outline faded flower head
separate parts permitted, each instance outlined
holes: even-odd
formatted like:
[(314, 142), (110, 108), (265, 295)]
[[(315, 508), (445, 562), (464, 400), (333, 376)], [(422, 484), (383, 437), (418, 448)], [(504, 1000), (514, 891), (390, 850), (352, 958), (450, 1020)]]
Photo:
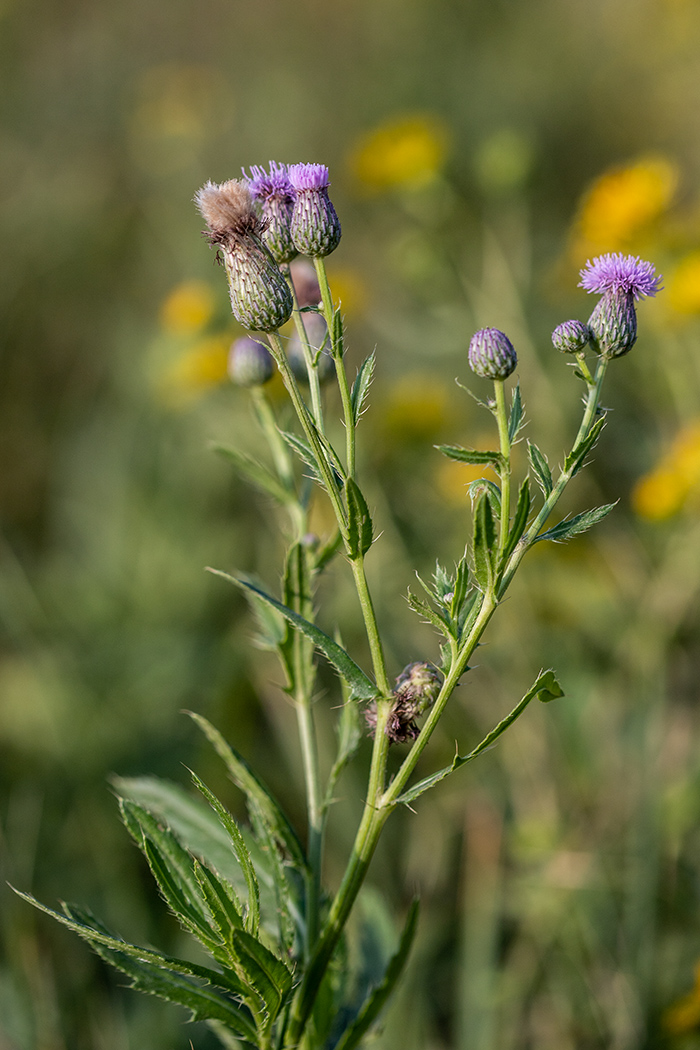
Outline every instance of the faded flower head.
[(609, 253), (589, 261), (581, 272), (580, 286), (592, 293), (597, 293), (602, 296), (587, 323), (593, 335), (591, 341), (595, 351), (608, 358), (620, 357), (629, 352), (637, 339), (637, 322), (635, 301), (643, 297), (653, 297), (662, 288), (662, 277), (656, 274), (653, 264), (631, 255), (625, 256), (620, 253)]
[[(386, 728), (386, 734), (392, 743), (402, 743), (408, 740), (416, 739), (420, 731), (415, 719), (433, 705), (441, 688), (442, 678), (437, 669), (431, 664), (424, 662), (415, 662), (407, 666), (396, 679), (396, 689), (394, 693), (394, 703)], [(372, 735), (376, 729), (377, 716), (376, 703), (371, 703), (365, 713), (365, 718)]]
[(469, 364), (473, 372), (480, 377), (498, 380), (504, 380), (513, 372), (517, 364), (517, 354), (512, 344), (506, 335), (496, 328), (487, 328), (477, 331), (470, 342), (468, 353)]
[(325, 257), (335, 250), (341, 238), (341, 226), (333, 205), (328, 196), (329, 176), (327, 166), (319, 164), (300, 163), (290, 166), (288, 170), (289, 181), (295, 194), (295, 200), (291, 223), (291, 233), (293, 241), (298, 251), (311, 257)]
[(552, 342), (555, 348), (564, 353), (575, 354), (581, 353), (589, 343), (592, 334), (588, 325), (577, 320), (569, 320), (556, 327), (552, 334)]
[(195, 202), (207, 224), (206, 235), (211, 244), (220, 250), (227, 274), (233, 314), (243, 326), (254, 331), (274, 331), (291, 317), (293, 305), (289, 288), (274, 259), (262, 240), (263, 226), (255, 211), (250, 189), (244, 180), (231, 180), (219, 185), (208, 181), (195, 195)]
[(269, 173), (259, 166), (251, 166), (250, 177), (244, 173), (252, 198), (260, 203), (264, 229), (263, 239), (278, 264), (288, 262), (298, 254), (291, 237), (290, 227), (295, 195), (288, 176), (287, 166), (270, 160)]
[(300, 308), (308, 306), (316, 306), (323, 300), (315, 267), (307, 259), (297, 258), (290, 264), (290, 273), (296, 294), (298, 304)]
[(232, 381), (238, 385), (245, 387), (256, 387), (264, 385), (272, 378), (274, 371), (274, 361), (267, 347), (258, 341), (248, 336), (242, 336), (233, 342), (230, 349), (228, 359), (228, 372)]
[(654, 297), (662, 287), (662, 276), (656, 274), (653, 264), (638, 257), (619, 253), (608, 253), (588, 261), (580, 273), (581, 279), (578, 285), (591, 293), (604, 294), (608, 292), (631, 295), (635, 300), (645, 297)]

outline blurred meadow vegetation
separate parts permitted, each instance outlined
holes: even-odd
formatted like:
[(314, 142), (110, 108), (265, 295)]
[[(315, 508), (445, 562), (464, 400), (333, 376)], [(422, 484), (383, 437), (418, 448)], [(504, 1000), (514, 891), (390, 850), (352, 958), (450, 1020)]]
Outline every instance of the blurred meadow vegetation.
[[(389, 825), (363, 906), (377, 937), (387, 940), (416, 888), (424, 903), (418, 947), (380, 1043), (389, 1050), (691, 1050), (700, 1046), (700, 129), (700, 3), (696, 0), (431, 0), (123, 2), (0, 0), (1, 471), (0, 830), (0, 1050), (181, 1050), (214, 1048), (214, 1037), (172, 1008), (125, 989), (88, 948), (13, 897), (5, 878), (51, 905), (60, 898), (85, 902), (129, 939), (187, 951), (119, 821), (108, 776), (154, 774), (186, 783), (186, 761), (240, 814), (241, 803), (181, 709), (190, 708), (212, 720), (264, 776), (302, 827), (302, 784), (293, 719), (274, 663), (250, 646), (255, 628), (238, 594), (202, 571), (205, 565), (250, 571), (275, 587), (282, 567), (273, 509), (243, 485), (208, 447), (211, 440), (256, 448), (247, 395), (226, 381), (226, 349), (238, 332), (191, 199), (198, 186), (271, 159), (328, 163), (344, 240), (328, 262), (332, 285), (345, 310), (352, 367), (376, 344), (379, 372), (360, 433), (364, 476), (382, 536), (368, 563), (395, 674), (410, 660), (437, 658), (437, 639), (410, 612), (402, 596), (420, 574), (460, 558), (468, 526), (467, 468), (439, 458), (434, 443), (490, 444), (489, 419), (453, 382), (468, 381), (466, 347), (475, 328), (496, 325), (513, 339), (531, 436), (557, 463), (577, 423), (578, 385), (549, 341), (553, 326), (592, 307), (575, 283), (585, 258), (608, 250), (640, 253), (664, 273), (666, 291), (640, 307), (640, 340), (630, 355), (612, 366), (606, 398), (614, 410), (591, 467), (572, 488), (567, 513), (620, 498), (614, 515), (567, 546), (540, 545), (524, 568), (426, 758), (426, 773), (484, 734), (545, 666), (555, 667), (568, 697), (527, 714), (497, 748)], [(362, 801), (362, 768), (347, 776), (331, 821), (327, 885), (335, 886)], [(324, 615), (361, 659), (359, 615), (340, 565), (324, 585)], [(318, 703), (322, 734), (331, 734), (334, 681)], [(317, 532), (328, 525), (319, 503)]]

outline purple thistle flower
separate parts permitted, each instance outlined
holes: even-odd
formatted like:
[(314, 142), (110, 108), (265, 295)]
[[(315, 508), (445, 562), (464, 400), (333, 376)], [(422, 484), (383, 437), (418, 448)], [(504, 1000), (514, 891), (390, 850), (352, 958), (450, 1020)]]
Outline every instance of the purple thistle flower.
[(288, 176), (287, 166), (270, 160), (269, 173), (259, 166), (251, 166), (250, 176), (243, 172), (251, 197), (260, 203), (261, 207), (263, 231), (263, 240), (278, 264), (287, 263), (298, 254), (292, 240), (290, 229), (295, 193)]
[(662, 287), (662, 276), (656, 274), (653, 264), (631, 255), (625, 256), (620, 253), (609, 253), (588, 261), (580, 273), (581, 279), (578, 285), (590, 293), (604, 294), (609, 291), (631, 295), (636, 301), (643, 297), (653, 297)]
[(503, 381), (515, 370), (517, 363), (517, 354), (511, 342), (503, 332), (495, 328), (485, 328), (476, 332), (470, 342), (468, 352), (469, 365), (474, 373), (483, 378), (488, 378)]
[(326, 165), (301, 163), (290, 166), (288, 170), (289, 180), (296, 195), (291, 222), (291, 236), (298, 251), (313, 258), (327, 256), (337, 247), (341, 237), (341, 226), (333, 205), (328, 196), (329, 177)]
[(552, 340), (554, 347), (564, 353), (577, 354), (582, 353), (591, 338), (591, 332), (587, 324), (576, 320), (571, 320), (562, 323), (552, 332)]

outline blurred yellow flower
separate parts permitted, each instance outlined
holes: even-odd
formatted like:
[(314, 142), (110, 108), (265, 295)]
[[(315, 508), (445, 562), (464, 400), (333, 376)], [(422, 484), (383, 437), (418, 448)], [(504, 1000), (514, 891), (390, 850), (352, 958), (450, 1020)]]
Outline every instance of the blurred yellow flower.
[(214, 307), (214, 295), (209, 285), (199, 281), (187, 281), (176, 286), (163, 301), (160, 310), (160, 321), (163, 328), (168, 332), (179, 335), (192, 334), (203, 328), (210, 321)]
[(328, 275), (334, 301), (340, 303), (343, 315), (347, 314), (356, 315), (362, 313), (366, 305), (367, 297), (367, 288), (364, 278), (359, 271), (349, 267), (337, 266), (330, 260), (328, 267)]
[(402, 377), (393, 385), (388, 393), (383, 407), (382, 422), (385, 429), (398, 441), (410, 441), (427, 442), (433, 440), (445, 424), (451, 414), (451, 407), (449, 393), (446, 386), (429, 375), (421, 373), (412, 373)]
[(444, 459), (438, 468), (436, 479), (438, 491), (443, 499), (451, 504), (463, 506), (467, 497), (466, 488), (471, 482), (484, 478), (493, 481), (497, 480), (496, 474), (488, 467), (483, 465), (472, 465)]
[(183, 407), (195, 400), (202, 394), (225, 381), (228, 375), (227, 370), (228, 355), (231, 343), (231, 336), (222, 334), (197, 340), (187, 351), (171, 364), (161, 376), (159, 382), (159, 391), (164, 402), (171, 407)]
[(628, 247), (633, 238), (668, 209), (678, 181), (678, 170), (675, 164), (662, 156), (647, 156), (630, 165), (611, 169), (596, 179), (583, 198), (575, 231), (579, 256), (600, 251), (613, 251)]
[(668, 304), (676, 311), (683, 314), (695, 314), (700, 313), (700, 251), (694, 251), (683, 257), (672, 272), (667, 283)]
[(651, 521), (660, 521), (671, 517), (681, 510), (689, 496), (700, 489), (700, 421), (695, 421), (680, 430), (668, 450), (661, 458), (655, 468), (639, 479), (632, 492), (632, 507), (638, 515)]
[(692, 1031), (700, 1026), (700, 963), (695, 967), (695, 985), (691, 992), (679, 999), (666, 1010), (662, 1016), (662, 1025), (667, 1032), (673, 1035), (681, 1035)]
[(349, 155), (349, 164), (354, 177), (367, 191), (378, 192), (395, 188), (417, 187), (430, 183), (442, 170), (448, 150), (449, 138), (447, 129), (441, 119), (431, 114), (415, 114), (395, 118), (384, 123), (359, 138)]

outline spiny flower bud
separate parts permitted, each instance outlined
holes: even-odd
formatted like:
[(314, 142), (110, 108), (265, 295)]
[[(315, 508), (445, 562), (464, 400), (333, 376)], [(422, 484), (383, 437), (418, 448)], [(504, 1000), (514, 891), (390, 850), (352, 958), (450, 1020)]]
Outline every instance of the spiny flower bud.
[(228, 372), (232, 381), (238, 385), (245, 387), (255, 387), (262, 386), (272, 378), (274, 371), (274, 364), (272, 356), (266, 346), (251, 337), (244, 336), (235, 340), (231, 346), (228, 359)]
[(588, 321), (592, 334), (592, 343), (597, 352), (608, 358), (623, 356), (631, 349), (637, 339), (637, 322), (635, 301), (645, 297), (653, 297), (662, 288), (662, 279), (651, 263), (634, 256), (625, 256), (620, 253), (609, 253), (589, 261), (581, 272), (579, 285), (588, 291), (602, 296)]
[(263, 228), (254, 210), (249, 187), (241, 180), (230, 180), (220, 185), (209, 182), (196, 193), (195, 201), (208, 226), (206, 234), (210, 242), (220, 250), (227, 274), (233, 314), (243, 326), (254, 331), (275, 331), (291, 317), (293, 306), (292, 297), (286, 282), (273, 258), (261, 239)]
[[(394, 693), (394, 703), (386, 727), (386, 734), (392, 743), (400, 743), (418, 738), (419, 729), (415, 719), (433, 705), (441, 688), (441, 675), (433, 665), (423, 662), (416, 662), (408, 665), (396, 679), (396, 689)], [(377, 714), (376, 703), (371, 703), (365, 713), (365, 720), (373, 736), (376, 730)]]
[(290, 182), (295, 194), (295, 200), (291, 223), (291, 234), (294, 243), (299, 252), (311, 257), (324, 257), (333, 252), (338, 245), (341, 237), (341, 226), (333, 205), (328, 196), (329, 175), (327, 167), (320, 164), (301, 163), (289, 166), (288, 173)]
[(517, 354), (512, 344), (506, 335), (496, 328), (487, 328), (477, 331), (470, 342), (468, 353), (469, 364), (473, 372), (480, 377), (498, 380), (503, 380), (512, 374), (517, 364)]
[(588, 325), (575, 319), (563, 323), (556, 327), (552, 334), (552, 343), (557, 350), (569, 354), (577, 354), (582, 352), (590, 341), (592, 334)]
[[(304, 313), (303, 321), (312, 355), (314, 359), (318, 358), (316, 365), (319, 380), (322, 384), (334, 375), (335, 367), (330, 352), (327, 336), (328, 329), (325, 320), (319, 313)], [(304, 351), (299, 335), (295, 329), (290, 338), (287, 351), (290, 366), (297, 379), (308, 382), (308, 376)]]
[(270, 161), (269, 174), (261, 167), (251, 166), (251, 176), (245, 176), (253, 199), (260, 202), (264, 230), (262, 237), (277, 264), (287, 263), (296, 257), (297, 251), (291, 237), (290, 227), (295, 195), (289, 179), (286, 166)]

